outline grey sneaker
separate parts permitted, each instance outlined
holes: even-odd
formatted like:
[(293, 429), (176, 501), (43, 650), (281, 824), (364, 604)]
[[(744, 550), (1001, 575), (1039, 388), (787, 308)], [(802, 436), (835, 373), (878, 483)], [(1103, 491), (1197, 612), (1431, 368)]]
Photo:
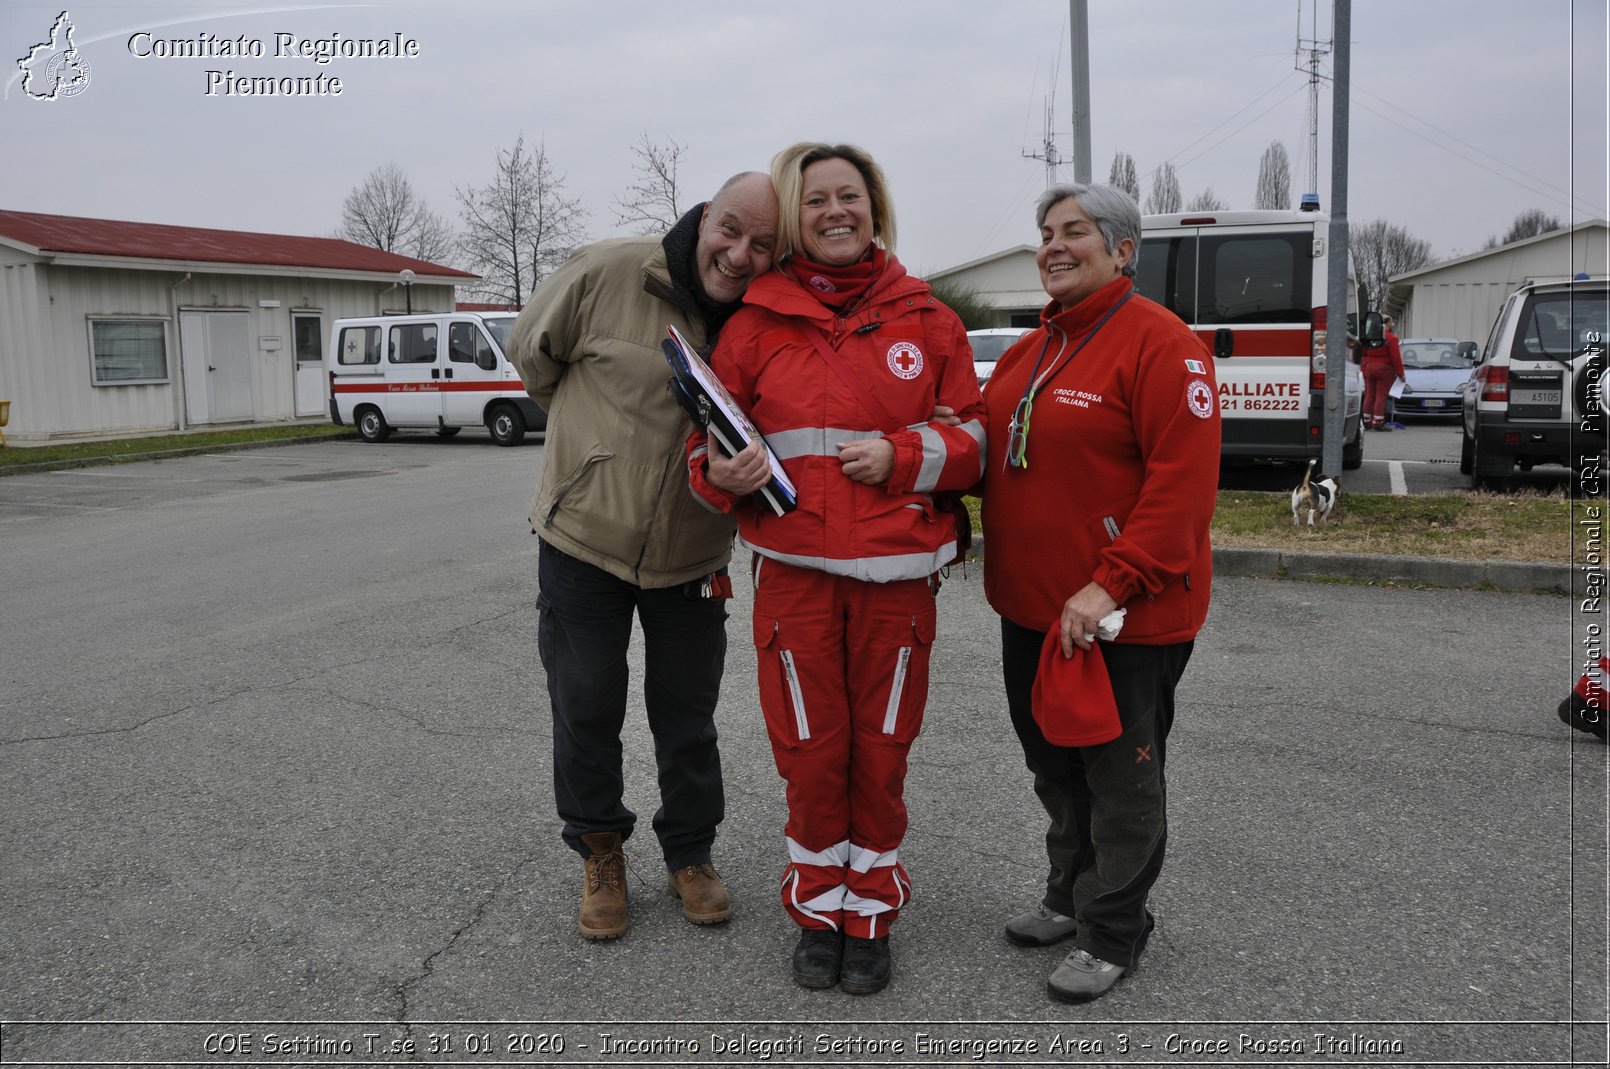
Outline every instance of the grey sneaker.
[(1047, 990), (1052, 997), (1065, 1002), (1080, 1002), (1092, 1000), (1104, 994), (1127, 972), (1126, 968), (1096, 958), (1083, 949), (1075, 949), (1053, 972), (1047, 981)]
[(1055, 912), (1041, 903), (1031, 911), (1012, 918), (1005, 925), (1006, 936), (1013, 943), (1024, 946), (1047, 946), (1056, 944), (1073, 936), (1077, 927), (1075, 919)]

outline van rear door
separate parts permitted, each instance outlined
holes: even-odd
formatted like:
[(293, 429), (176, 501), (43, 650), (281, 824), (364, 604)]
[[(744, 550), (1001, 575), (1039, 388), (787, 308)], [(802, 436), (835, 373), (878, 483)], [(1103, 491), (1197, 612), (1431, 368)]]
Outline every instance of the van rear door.
[(1299, 457), (1309, 451), (1313, 308), (1313, 228), (1221, 225), (1151, 231), (1144, 235), (1137, 285), (1143, 294), (1166, 305), (1190, 325), (1214, 354), (1222, 414), (1224, 456)]

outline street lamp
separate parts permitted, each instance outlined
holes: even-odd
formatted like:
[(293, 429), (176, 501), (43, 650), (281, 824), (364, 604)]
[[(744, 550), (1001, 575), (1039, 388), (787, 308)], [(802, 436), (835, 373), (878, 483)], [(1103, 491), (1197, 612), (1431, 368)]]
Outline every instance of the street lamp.
[(405, 290), (405, 305), (407, 314), (411, 314), (411, 288), (416, 274), (410, 269), (403, 269), (400, 273), (401, 284)]

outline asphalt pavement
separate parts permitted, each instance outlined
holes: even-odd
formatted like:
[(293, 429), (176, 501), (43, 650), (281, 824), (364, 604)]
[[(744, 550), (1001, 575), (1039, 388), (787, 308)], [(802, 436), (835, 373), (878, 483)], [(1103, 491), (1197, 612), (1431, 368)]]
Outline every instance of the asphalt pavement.
[(738, 581), (720, 720), (728, 809), (715, 857), (737, 901), (734, 920), (713, 929), (687, 925), (667, 891), (647, 820), (656, 805), (650, 744), (640, 713), (627, 718), (627, 798), (643, 820), (630, 846), (634, 927), (621, 941), (589, 944), (575, 930), (582, 865), (560, 842), (550, 794), (548, 709), (534, 639), (535, 545), (523, 517), (543, 449), (406, 435), (382, 446), (340, 441), (0, 479), (0, 634), (6, 695), (0, 727), (0, 1060), (7, 1064), (1270, 1064), (1603, 1064), (1606, 1057), (1606, 747), (1554, 719), (1600, 617), (1562, 595), (1221, 579), (1185, 679), (1169, 752), (1170, 856), (1152, 901), (1160, 926), (1141, 966), (1101, 1002), (1073, 1007), (1047, 1000), (1043, 982), (1064, 951), (1016, 949), (1001, 936), (1003, 919), (1035, 902), (1044, 871), (1042, 820), (1000, 700), (997, 630), (976, 565), (956, 570), (943, 587), (927, 723), (910, 759), (908, 864), (916, 891), (894, 934), (895, 980), (883, 994), (861, 998), (795, 987), (786, 966), (795, 935), (777, 903), (785, 806), (757, 708), (747, 582)]

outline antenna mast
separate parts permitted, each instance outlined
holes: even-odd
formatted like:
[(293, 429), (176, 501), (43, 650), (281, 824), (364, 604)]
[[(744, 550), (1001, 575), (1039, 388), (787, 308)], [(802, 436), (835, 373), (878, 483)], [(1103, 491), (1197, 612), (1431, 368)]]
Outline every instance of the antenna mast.
[(1301, 34), (1302, 0), (1298, 0), (1297, 33), (1296, 48), (1294, 58), (1295, 69), (1309, 73), (1308, 133), (1310, 142), (1309, 180), (1306, 192), (1318, 194), (1319, 119), (1319, 91), (1321, 58), (1331, 53), (1332, 40), (1321, 41), (1317, 37), (1317, 0), (1313, 0), (1311, 37), (1305, 39)]
[(1055, 143), (1054, 109), (1057, 90), (1057, 77), (1060, 60), (1061, 50), (1059, 45), (1056, 58), (1051, 67), (1050, 92), (1046, 99), (1043, 140), (1040, 152), (1022, 152), (1023, 157), (1044, 161), (1046, 168), (1046, 189), (1052, 187), (1057, 181), (1056, 169), (1060, 165), (1071, 161), (1061, 155)]
[(1044, 161), (1046, 168), (1046, 189), (1056, 184), (1056, 169), (1060, 164), (1070, 162), (1061, 156), (1055, 142), (1054, 119), (1054, 105), (1049, 98), (1046, 107), (1044, 138), (1041, 152), (1032, 153), (1024, 151), (1023, 157)]

